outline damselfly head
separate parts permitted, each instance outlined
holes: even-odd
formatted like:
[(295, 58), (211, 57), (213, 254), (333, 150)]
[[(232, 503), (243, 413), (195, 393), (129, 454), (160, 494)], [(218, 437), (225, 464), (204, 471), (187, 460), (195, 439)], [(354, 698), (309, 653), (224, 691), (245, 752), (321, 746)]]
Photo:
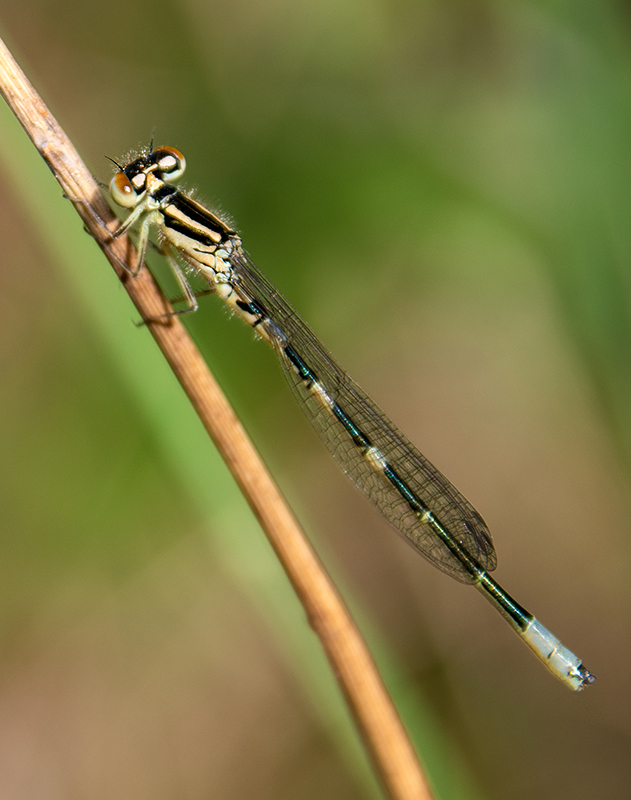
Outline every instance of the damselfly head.
[(177, 179), (183, 174), (186, 164), (184, 156), (175, 148), (164, 146), (153, 149), (124, 166), (118, 165), (118, 170), (111, 179), (109, 187), (111, 196), (115, 203), (124, 208), (134, 208), (141, 200), (146, 192), (148, 175), (152, 174), (158, 179), (164, 181)]

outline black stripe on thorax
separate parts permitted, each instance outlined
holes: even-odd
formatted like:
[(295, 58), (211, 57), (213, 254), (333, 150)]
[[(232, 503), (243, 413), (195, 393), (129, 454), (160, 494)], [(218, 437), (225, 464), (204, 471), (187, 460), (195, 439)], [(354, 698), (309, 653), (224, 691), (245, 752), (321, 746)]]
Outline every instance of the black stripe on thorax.
[(180, 193), (176, 186), (164, 183), (158, 187), (152, 194), (153, 199), (159, 203), (163, 203), (166, 199), (171, 198)]
[(233, 231), (217, 217), (209, 211), (202, 208), (183, 193), (178, 191), (171, 201), (174, 206), (194, 223), (201, 227), (205, 227), (211, 230), (220, 236), (223, 242), (235, 235), (235, 231)]
[(173, 217), (168, 213), (168, 209), (163, 209), (162, 212), (163, 223), (166, 228), (181, 234), (187, 238), (208, 247), (216, 247), (220, 244), (214, 240), (207, 234), (193, 228), (179, 220)]

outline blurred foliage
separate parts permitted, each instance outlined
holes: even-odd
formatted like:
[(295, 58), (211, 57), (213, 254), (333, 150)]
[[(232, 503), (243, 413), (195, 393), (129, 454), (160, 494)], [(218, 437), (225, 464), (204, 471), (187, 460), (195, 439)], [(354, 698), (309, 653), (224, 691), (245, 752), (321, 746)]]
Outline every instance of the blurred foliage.
[[(500, 582), (582, 657), (599, 679), (594, 689), (576, 698), (551, 679), (482, 600), (417, 559), (339, 475), (293, 404), (271, 353), (209, 298), (188, 325), (363, 623), (441, 797), (627, 797), (629, 782), (629, 588), (629, 476), (631, 472), (631, 17), (622, 3), (464, 0), (409, 2), (113, 2), (107, 6), (37, 1), (2, 9), (3, 36), (99, 180), (111, 175), (104, 154), (117, 158), (149, 141), (176, 146), (188, 156), (184, 186), (234, 218), (251, 255), (375, 399), (480, 509), (496, 534)], [(3, 679), (0, 689), (0, 793), (4, 797), (62, 796), (346, 798), (376, 795), (353, 746), (342, 706), (298, 609), (255, 526), (157, 358), (113, 279), (45, 171), (22, 161), (19, 133), (6, 123), (0, 148), (3, 262), (0, 278), (0, 453)]]

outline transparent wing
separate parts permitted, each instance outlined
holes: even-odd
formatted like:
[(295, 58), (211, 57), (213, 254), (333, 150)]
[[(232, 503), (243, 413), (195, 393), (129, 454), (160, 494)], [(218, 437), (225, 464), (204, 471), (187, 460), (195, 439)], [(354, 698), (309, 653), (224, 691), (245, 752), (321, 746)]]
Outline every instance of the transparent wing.
[(253, 263), (244, 251), (239, 251), (230, 258), (234, 271), (234, 288), (267, 317), (265, 328), (272, 339), (291, 387), (306, 415), (340, 466), (392, 524), (433, 564), (461, 582), (472, 583), (471, 576), (447, 545), (411, 507), (382, 471), (373, 466), (342, 423), (300, 377), (286, 352), (288, 345), (306, 366), (331, 399), (380, 452), (407, 487), (437, 519), (442, 526), (484, 570), (491, 571), (496, 567), (496, 557), (490, 532), (479, 513), (439, 470), (432, 465), (339, 365), (293, 308)]

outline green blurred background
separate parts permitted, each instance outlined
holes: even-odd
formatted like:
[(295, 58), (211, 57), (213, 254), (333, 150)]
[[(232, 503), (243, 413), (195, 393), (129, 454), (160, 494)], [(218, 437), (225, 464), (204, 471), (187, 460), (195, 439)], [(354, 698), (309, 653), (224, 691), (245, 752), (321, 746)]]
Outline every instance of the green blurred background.
[[(34, 2), (3, 4), (2, 34), (98, 179), (108, 181), (112, 169), (102, 156), (122, 157), (151, 139), (182, 149), (189, 162), (184, 184), (235, 219), (248, 250), (357, 380), (481, 511), (494, 533), (500, 561), (496, 579), (583, 659), (599, 682), (576, 697), (546, 673), (478, 593), (447, 578), (416, 556), (341, 475), (296, 406), (271, 352), (210, 297), (187, 323), (354, 610), (442, 798), (629, 797), (629, 526), (631, 462), (631, 16), (626, 4), (591, 0), (572, 2), (321, 2), (191, 0), (102, 4)], [(0, 327), (0, 795), (4, 798), (361, 798), (379, 795), (319, 649), (271, 552), (160, 359), (116, 279), (4, 106), (0, 116)]]

